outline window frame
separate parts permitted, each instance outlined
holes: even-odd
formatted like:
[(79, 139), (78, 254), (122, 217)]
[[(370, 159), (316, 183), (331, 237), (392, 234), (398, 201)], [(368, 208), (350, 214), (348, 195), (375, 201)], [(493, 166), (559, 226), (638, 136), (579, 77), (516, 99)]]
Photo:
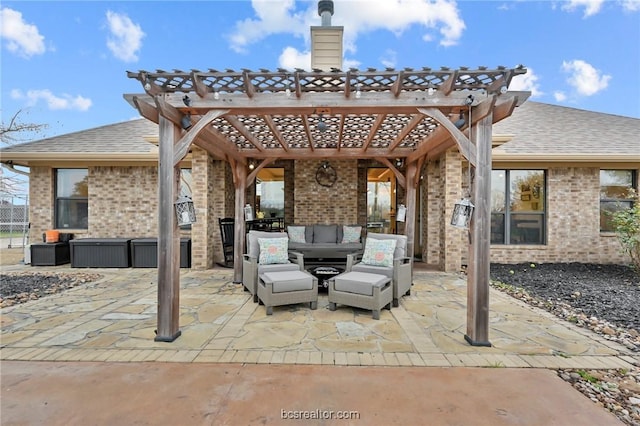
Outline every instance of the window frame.
[(603, 229), (602, 222), (603, 204), (616, 204), (620, 203), (627, 204), (630, 209), (635, 205), (635, 200), (633, 197), (629, 198), (602, 198), (602, 171), (619, 171), (630, 172), (630, 187), (631, 191), (629, 191), (630, 195), (636, 194), (638, 189), (637, 184), (637, 171), (633, 169), (599, 169), (599, 216), (599, 222), (598, 226), (600, 234), (607, 234), (614, 233), (615, 229)]
[[(548, 217), (547, 184), (547, 169), (516, 169), (498, 168), (491, 171), (496, 172), (500, 171), (505, 172), (503, 194), (504, 192), (504, 201), (503, 210), (497, 212), (491, 211), (491, 231), (492, 236), (490, 239), (490, 245), (511, 246), (519, 245), (536, 246), (543, 246), (548, 244), (547, 235), (548, 237), (548, 230), (547, 221)], [(512, 186), (511, 172), (515, 172), (513, 171), (541, 172), (543, 181), (542, 186), (542, 209), (539, 211), (522, 211), (512, 210), (511, 206)], [(540, 216), (540, 242), (511, 242), (512, 230), (512, 215), (533, 215)], [(493, 241), (494, 225), (494, 217), (499, 216), (502, 218), (502, 229), (501, 231), (503, 238), (501, 242)]]
[[(54, 217), (54, 229), (59, 229), (63, 230), (72, 229), (89, 229), (89, 217), (88, 212), (89, 196), (84, 197), (82, 196), (58, 196), (59, 189), (60, 175), (60, 171), (78, 170), (82, 170), (86, 171), (86, 178), (88, 183), (89, 172), (88, 168), (79, 168), (58, 168), (54, 169), (54, 195), (53, 199), (54, 207), (53, 205)], [(86, 226), (71, 226), (65, 227), (58, 221), (62, 220), (60, 211), (61, 207), (60, 202), (67, 204), (70, 202), (79, 202), (85, 201), (87, 208)]]

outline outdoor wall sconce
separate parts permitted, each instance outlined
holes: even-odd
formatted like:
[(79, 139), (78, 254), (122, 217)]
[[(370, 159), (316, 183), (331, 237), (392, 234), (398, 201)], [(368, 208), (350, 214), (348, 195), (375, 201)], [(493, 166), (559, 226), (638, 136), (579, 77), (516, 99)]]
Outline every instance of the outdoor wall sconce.
[(400, 158), (396, 158), (398, 159), (395, 159), (395, 166), (398, 168), (402, 168), (404, 165), (404, 159)]
[(469, 227), (469, 223), (471, 219), (473, 212), (475, 206), (471, 202), (468, 198), (462, 198), (461, 200), (456, 202), (452, 216), (451, 223), (454, 227), (466, 229)]
[(463, 111), (460, 111), (459, 118), (454, 123), (455, 127), (459, 129), (461, 128), (465, 125), (466, 121), (462, 112)]
[(180, 124), (181, 122), (181, 126), (184, 130), (188, 130), (192, 125), (190, 114), (185, 114), (181, 119)]
[(250, 161), (248, 166), (249, 170), (254, 170), (255, 168), (255, 162), (252, 160)]
[(191, 105), (191, 100), (188, 95), (185, 95), (182, 99), (184, 104), (188, 107)]
[(179, 226), (189, 225), (196, 222), (196, 215), (194, 205), (192, 199), (189, 197), (182, 195), (178, 199), (174, 204), (178, 223)]

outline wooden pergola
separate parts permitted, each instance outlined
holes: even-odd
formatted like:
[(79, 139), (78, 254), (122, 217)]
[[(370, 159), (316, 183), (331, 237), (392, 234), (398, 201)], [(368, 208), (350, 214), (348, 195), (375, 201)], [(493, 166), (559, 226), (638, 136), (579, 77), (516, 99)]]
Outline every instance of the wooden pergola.
[[(530, 92), (507, 91), (513, 76), (526, 73), (526, 68), (519, 66), (514, 68), (442, 69), (365, 70), (266, 70), (150, 71), (128, 72), (128, 77), (139, 81), (145, 93), (123, 95), (144, 117), (159, 124), (159, 160), (158, 327), (156, 341), (172, 341), (179, 336), (179, 235), (173, 207), (178, 194), (179, 164), (194, 143), (215, 158), (227, 161), (233, 172), (235, 199), (234, 281), (240, 282), (245, 228), (243, 209), (246, 188), (253, 183), (259, 170), (279, 159), (374, 159), (388, 167), (406, 192), (406, 220), (405, 233), (409, 242), (408, 255), (412, 257), (415, 231), (416, 195), (421, 167), (426, 160), (437, 158), (447, 150), (455, 146), (475, 170), (471, 193), (476, 209), (471, 225), (468, 273), (467, 340), (472, 345), (488, 345), (488, 318), (491, 160), (492, 124), (507, 117), (530, 96)], [(395, 167), (395, 159), (404, 159), (404, 170)], [(257, 168), (249, 172), (249, 161), (259, 161)], [(468, 137), (472, 127), (472, 141)]]

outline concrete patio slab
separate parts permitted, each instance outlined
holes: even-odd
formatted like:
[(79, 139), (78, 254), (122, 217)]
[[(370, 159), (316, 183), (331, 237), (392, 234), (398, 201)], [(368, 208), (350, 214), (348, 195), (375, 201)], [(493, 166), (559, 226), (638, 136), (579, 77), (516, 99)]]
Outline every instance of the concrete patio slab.
[(570, 425), (623, 425), (613, 415), (599, 407), (549, 370), (536, 369), (341, 367), (337, 366), (307, 365), (205, 364), (152, 362), (104, 363), (6, 362), (2, 362), (2, 397), (1, 408), (3, 425), (29, 424), (64, 425), (106, 425), (129, 424), (152, 425), (274, 425), (300, 424), (323, 425), (331, 424), (386, 425), (565, 426)]

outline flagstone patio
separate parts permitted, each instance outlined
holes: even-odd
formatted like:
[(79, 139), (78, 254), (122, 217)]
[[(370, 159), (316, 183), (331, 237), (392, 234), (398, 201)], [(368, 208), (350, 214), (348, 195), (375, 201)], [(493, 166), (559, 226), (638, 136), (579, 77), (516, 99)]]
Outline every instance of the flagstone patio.
[[(180, 319), (181, 337), (171, 343), (155, 342), (157, 295), (157, 270), (132, 269), (91, 269), (103, 275), (100, 280), (53, 295), (0, 310), (2, 325), (0, 356), (2, 360), (94, 361), (150, 361), (315, 364), (411, 366), (464, 366), (574, 368), (629, 368), (637, 359), (626, 348), (492, 289), (490, 305), (490, 340), (493, 347), (472, 347), (464, 339), (466, 320), (466, 276), (416, 269), (411, 295), (401, 299), (400, 307), (382, 311), (380, 320), (372, 320), (370, 311), (338, 305), (336, 312), (329, 311), (326, 293), (320, 293), (317, 311), (304, 304), (276, 307), (272, 315), (267, 317), (264, 306), (254, 303), (241, 286), (233, 283), (233, 271), (226, 268), (202, 271), (181, 270)], [(15, 266), (9, 270), (35, 270), (28, 266)], [(68, 268), (55, 267), (50, 269), (73, 271)]]

